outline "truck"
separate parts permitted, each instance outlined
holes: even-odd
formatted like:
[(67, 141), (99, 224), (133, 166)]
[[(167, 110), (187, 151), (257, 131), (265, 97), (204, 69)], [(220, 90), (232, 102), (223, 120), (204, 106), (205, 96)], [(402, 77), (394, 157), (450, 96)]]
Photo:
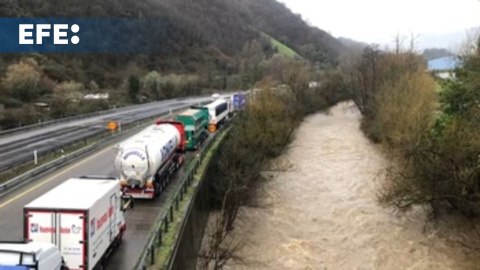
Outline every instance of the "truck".
[(185, 136), (186, 150), (191, 150), (195, 151), (205, 140), (209, 134), (208, 130), (209, 120), (209, 114), (207, 108), (191, 108), (187, 110), (182, 112), (175, 116), (175, 121), (183, 122), (185, 131)]
[(233, 107), (233, 111), (235, 111), (244, 110), (246, 107), (246, 94), (242, 92), (237, 92), (232, 95)]
[(68, 270), (64, 262), (61, 254), (58, 248), (54, 244), (46, 242), (34, 242), (12, 241), (9, 242), (5, 241), (0, 241), (0, 270), (29, 270), (33, 269), (38, 270)]
[(177, 121), (168, 121), (158, 120), (147, 132), (143, 132), (134, 136), (122, 143), (121, 147), (118, 147), (115, 159), (115, 169), (124, 192), (136, 199), (152, 199), (158, 195), (165, 189), (169, 182), (170, 178), (179, 168), (183, 164), (185, 157), (185, 134), (184, 123)]
[(106, 259), (120, 244), (126, 229), (124, 211), (133, 207), (132, 199), (122, 193), (119, 181), (115, 177), (107, 176), (82, 176), (77, 178), (71, 178), (24, 206), (24, 241), (35, 243), (52, 243), (59, 249), (67, 267), (73, 269), (91, 270), (104, 265)]
[(208, 128), (211, 133), (214, 133), (223, 124), (229, 119), (230, 110), (229, 109), (229, 105), (228, 101), (222, 98), (220, 98), (210, 103), (203, 106), (202, 107), (208, 110), (209, 114), (209, 128)]

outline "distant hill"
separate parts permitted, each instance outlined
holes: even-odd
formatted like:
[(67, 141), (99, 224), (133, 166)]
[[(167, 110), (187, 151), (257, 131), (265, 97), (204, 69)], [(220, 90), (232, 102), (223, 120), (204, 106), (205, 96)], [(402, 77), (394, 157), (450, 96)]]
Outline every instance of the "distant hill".
[(355, 40), (343, 37), (339, 37), (338, 40), (345, 46), (349, 48), (356, 49), (358, 49), (363, 50), (366, 46), (367, 48), (368, 44), (363, 42), (355, 41)]
[(447, 57), (455, 55), (446, 49), (442, 48), (428, 48), (423, 51), (422, 55), (427, 61), (439, 58)]

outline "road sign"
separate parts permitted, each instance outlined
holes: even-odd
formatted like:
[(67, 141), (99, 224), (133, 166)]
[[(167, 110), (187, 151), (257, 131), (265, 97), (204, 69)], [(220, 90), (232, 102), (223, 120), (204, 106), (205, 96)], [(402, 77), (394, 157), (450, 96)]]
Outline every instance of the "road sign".
[(112, 131), (116, 129), (117, 127), (117, 123), (114, 121), (110, 121), (108, 124), (108, 129), (112, 130)]
[(216, 130), (216, 126), (212, 124), (210, 124), (208, 128), (211, 133), (214, 133)]

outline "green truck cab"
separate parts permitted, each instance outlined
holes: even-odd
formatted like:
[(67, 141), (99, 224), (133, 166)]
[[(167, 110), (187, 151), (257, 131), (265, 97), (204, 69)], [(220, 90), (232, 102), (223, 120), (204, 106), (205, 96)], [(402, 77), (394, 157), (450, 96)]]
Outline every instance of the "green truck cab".
[(175, 117), (175, 121), (179, 121), (183, 123), (185, 128), (186, 150), (196, 150), (203, 142), (208, 136), (208, 132), (209, 118), (208, 109), (200, 107), (193, 107), (179, 114)]

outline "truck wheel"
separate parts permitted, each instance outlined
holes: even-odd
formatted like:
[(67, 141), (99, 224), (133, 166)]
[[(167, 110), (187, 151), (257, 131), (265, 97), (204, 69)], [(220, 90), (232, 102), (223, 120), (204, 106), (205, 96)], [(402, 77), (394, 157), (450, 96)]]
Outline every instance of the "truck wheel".
[(154, 193), (155, 195), (159, 195), (161, 192), (161, 188), (159, 183), (157, 181), (154, 185)]
[(116, 240), (115, 247), (116, 248), (120, 247), (120, 246), (122, 242), (123, 237), (123, 233), (120, 233)]
[(105, 270), (105, 260), (103, 257), (98, 264), (94, 269), (95, 270)]

